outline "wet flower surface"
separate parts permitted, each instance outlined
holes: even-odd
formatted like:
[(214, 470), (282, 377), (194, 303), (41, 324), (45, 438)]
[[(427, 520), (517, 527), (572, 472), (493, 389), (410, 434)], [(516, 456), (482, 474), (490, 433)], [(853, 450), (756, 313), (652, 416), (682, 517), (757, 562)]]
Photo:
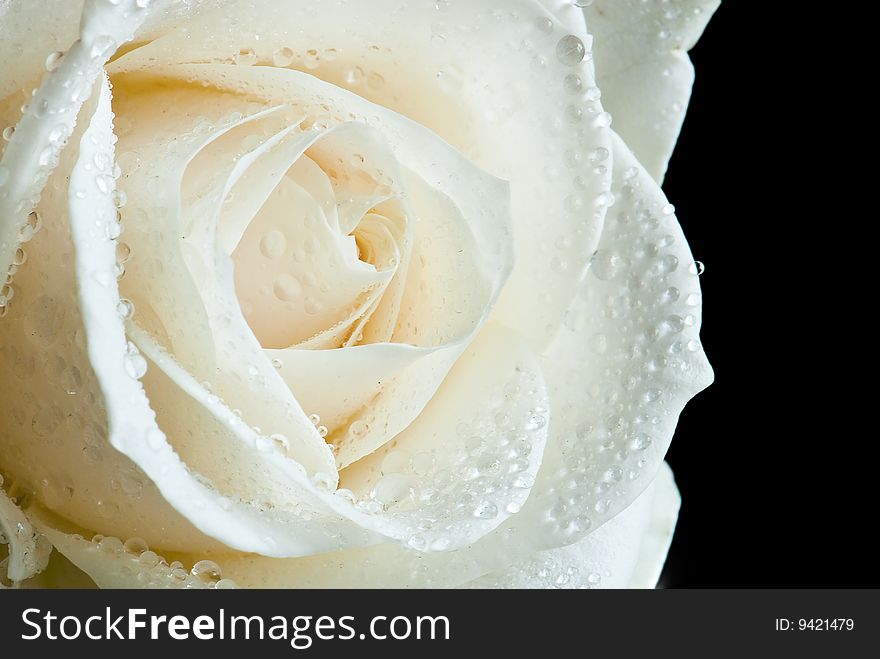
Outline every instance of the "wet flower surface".
[(0, 115), (5, 143), (0, 169), (0, 269), (7, 273), (0, 295), (0, 469), (4, 583), (59, 586), (79, 571), (103, 587), (358, 586), (593, 587), (654, 585), (675, 524), (679, 496), (663, 459), (681, 409), (713, 376), (699, 341), (701, 273), (659, 184), (681, 124), (694, 75), (686, 54), (718, 3), (711, 1), (425, 0), (47, 1), (3, 4)]

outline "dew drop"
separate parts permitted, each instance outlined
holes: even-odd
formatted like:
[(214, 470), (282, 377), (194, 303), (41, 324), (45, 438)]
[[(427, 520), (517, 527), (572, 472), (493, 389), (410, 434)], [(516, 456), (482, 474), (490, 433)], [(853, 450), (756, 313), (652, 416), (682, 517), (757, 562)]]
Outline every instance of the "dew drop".
[(609, 150), (603, 147), (599, 147), (590, 152), (590, 160), (593, 162), (600, 162), (605, 160), (610, 156)]
[(532, 412), (528, 417), (525, 426), (526, 430), (537, 430), (543, 428), (546, 424), (546, 418), (543, 414), (536, 412)]
[(124, 366), (127, 374), (134, 379), (140, 379), (147, 373), (147, 361), (139, 354), (127, 354), (124, 358)]
[[(98, 546), (100, 550), (109, 553), (121, 553), (123, 550), (123, 544), (121, 540), (115, 537), (105, 537), (98, 542)], [(100, 507), (103, 502), (98, 500), (98, 506)]]
[(194, 564), (191, 570), (191, 574), (198, 579), (204, 582), (212, 582), (219, 581), (222, 577), (222, 570), (218, 564), (209, 560), (201, 560)]
[(47, 71), (51, 72), (55, 71), (58, 67), (64, 55), (64, 51), (54, 51), (48, 55), (45, 61), (45, 67)]
[(596, 116), (595, 123), (596, 127), (609, 127), (612, 122), (612, 117), (610, 113), (606, 112), (603, 112)]
[(312, 481), (317, 488), (327, 491), (332, 491), (335, 486), (335, 479), (329, 474), (322, 472), (318, 472), (314, 474)]
[(293, 62), (295, 55), (294, 51), (287, 47), (282, 47), (274, 52), (273, 57), (273, 64), (278, 67), (288, 67)]
[(124, 298), (119, 301), (117, 305), (117, 313), (124, 319), (130, 319), (134, 315), (135, 309), (135, 305), (129, 300)]
[(652, 439), (646, 434), (642, 433), (638, 433), (631, 438), (629, 445), (632, 450), (643, 451), (647, 449), (652, 444)]
[(578, 93), (582, 91), (583, 87), (583, 83), (580, 77), (576, 74), (567, 74), (564, 79), (563, 82), (565, 89), (571, 93)]
[(139, 556), (140, 556), (149, 550), (149, 546), (144, 539), (137, 537), (132, 537), (125, 541), (123, 546), (126, 552)]
[(541, 16), (542, 17), (537, 17), (534, 21), (535, 28), (542, 32), (546, 34), (552, 33), (553, 29), (553, 23), (551, 19), (547, 17)]
[(695, 261), (689, 265), (688, 270), (691, 274), (699, 276), (703, 274), (705, 270), (705, 265), (700, 261)]
[(569, 66), (573, 66), (583, 61), (586, 53), (586, 49), (581, 39), (574, 35), (566, 35), (558, 41), (556, 51), (557, 57), (562, 64)]
[(260, 251), (266, 258), (273, 259), (279, 258), (285, 253), (287, 246), (287, 242), (286, 238), (282, 232), (277, 230), (273, 230), (266, 233), (262, 238), (260, 242)]
[(498, 509), (497, 505), (489, 501), (480, 502), (473, 511), (473, 516), (479, 519), (494, 519), (498, 514)]
[(257, 58), (255, 51), (250, 48), (240, 49), (233, 57), (233, 61), (236, 65), (249, 66), (256, 64)]
[(371, 492), (371, 496), (377, 501), (387, 506), (391, 506), (400, 503), (413, 495), (412, 479), (408, 476), (398, 473), (388, 473), (381, 477), (374, 486)]
[(273, 291), (275, 295), (279, 300), (289, 302), (298, 299), (302, 293), (302, 286), (296, 278), (287, 273), (283, 273), (276, 278), (273, 287)]
[(303, 59), (303, 65), (308, 69), (317, 69), (320, 65), (320, 57), (316, 49), (310, 49), (305, 52), (305, 56)]
[(601, 249), (596, 251), (590, 261), (590, 270), (596, 278), (605, 281), (612, 279), (621, 273), (629, 264), (628, 260), (624, 257), (614, 252), (605, 249)]
[(2, 136), (5, 141), (9, 141), (13, 138), (15, 131), (15, 126), (7, 126), (2, 132)]

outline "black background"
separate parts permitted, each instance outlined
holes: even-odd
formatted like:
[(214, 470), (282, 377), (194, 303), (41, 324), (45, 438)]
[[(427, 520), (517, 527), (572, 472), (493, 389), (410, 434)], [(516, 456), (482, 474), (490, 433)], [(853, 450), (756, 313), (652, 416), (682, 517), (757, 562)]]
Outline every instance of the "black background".
[[(821, 89), (833, 81), (821, 67), (826, 27), (814, 22), (801, 32), (796, 11), (787, 3), (785, 22), (773, 20), (772, 3), (725, 0), (691, 54), (696, 70), (696, 83), (684, 128), (664, 184), (695, 255), (707, 268), (701, 279), (704, 304), (702, 342), (716, 373), (715, 383), (686, 406), (668, 456), (683, 498), (679, 523), (660, 586), (673, 587), (877, 587), (876, 544), (870, 540), (877, 522), (875, 480), (877, 432), (858, 422), (872, 408), (866, 393), (876, 390), (870, 352), (855, 333), (866, 317), (844, 297), (856, 278), (849, 250), (836, 244), (838, 236), (867, 238), (838, 203), (848, 195), (831, 181), (839, 164), (822, 155), (823, 148), (835, 152), (841, 135), (847, 135), (846, 112), (829, 122), (832, 103)], [(810, 176), (827, 171), (828, 181), (817, 186)], [(862, 377), (849, 377), (843, 370), (854, 363)], [(810, 34), (815, 50), (802, 40)], [(829, 212), (826, 200), (838, 208)]]

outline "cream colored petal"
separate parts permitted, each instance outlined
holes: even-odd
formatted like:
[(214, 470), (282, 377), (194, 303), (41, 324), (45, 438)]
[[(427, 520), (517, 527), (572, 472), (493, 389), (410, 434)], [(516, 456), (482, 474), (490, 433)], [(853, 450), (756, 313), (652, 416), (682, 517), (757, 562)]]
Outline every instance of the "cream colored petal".
[[(85, 200), (100, 197), (98, 180), (108, 192), (112, 189), (112, 160), (109, 149), (109, 107), (105, 107), (86, 143), (87, 152), (81, 152), (84, 131), (95, 111), (96, 98), (83, 107), (79, 125), (41, 197), (33, 223), (34, 236), (17, 259), (16, 291), (8, 312), (0, 324), (0, 397), (12, 412), (0, 416), (0, 471), (43, 505), (86, 528), (125, 535), (167, 534), (183, 547), (198, 547), (212, 542), (169, 506), (147, 475), (109, 443), (107, 405), (87, 349), (86, 319), (96, 321), (81, 309), (78, 285), (108, 291), (102, 299), (109, 315), (97, 319), (116, 317), (118, 300), (108, 292), (115, 287), (115, 249), (106, 232), (99, 236), (108, 241), (99, 258), (81, 278), (71, 227), (71, 199), (77, 204), (79, 221), (85, 225), (90, 237), (114, 227), (115, 207), (97, 209)], [(122, 338), (120, 352), (113, 355), (121, 364), (127, 346)], [(140, 440), (143, 434), (137, 433), (131, 440)], [(69, 179), (77, 180), (72, 190)]]
[[(109, 419), (109, 441), (114, 448), (131, 459), (153, 482), (173, 509), (206, 534), (241, 550), (287, 555), (301, 546), (302, 538), (286, 536), (277, 541), (273, 536), (278, 522), (265, 511), (242, 501), (224, 497), (212, 484), (191, 471), (168, 442), (164, 433), (159, 429), (140, 380), (147, 365), (137, 348), (126, 340), (122, 317), (118, 312), (119, 297), (113, 270), (116, 245), (106, 230), (115, 220), (116, 211), (110, 194), (112, 189), (102, 189), (93, 173), (93, 163), (113, 162), (109, 85), (105, 81), (97, 110), (80, 144), (80, 154), (71, 176), (69, 201), (72, 237), (76, 248), (76, 278), (85, 328), (89, 360), (100, 383)], [(187, 538), (170, 532), (166, 525), (157, 524), (141, 537), (149, 538), (158, 534), (164, 546), (186, 546)], [(175, 513), (163, 512), (171, 522), (179, 518)], [(203, 542), (200, 546), (211, 546), (211, 542)]]
[[(90, 0), (85, 3), (80, 21), (79, 38), (70, 48), (55, 70), (49, 74), (28, 102), (15, 126), (15, 131), (0, 160), (0, 273), (5, 275), (14, 262), (16, 253), (26, 232), (29, 214), (39, 201), (42, 190), (59, 161), (59, 155), (72, 131), (80, 108), (89, 97), (103, 66), (120, 45), (130, 40), (148, 13), (133, 0), (122, 0), (114, 4)], [(19, 20), (35, 20), (36, 26), (43, 23), (35, 14), (17, 5), (8, 9), (13, 29), (20, 26)], [(47, 41), (40, 37), (37, 41), (42, 46)]]
[[(360, 255), (353, 231), (359, 236), (361, 232), (356, 226), (343, 232), (338, 220), (337, 194), (346, 194), (342, 188), (334, 190), (329, 173), (338, 176), (335, 153), (345, 144), (360, 137), (366, 142), (348, 153), (370, 153), (370, 162), (385, 159), (370, 142), (374, 140), (364, 126), (344, 124), (329, 130), (303, 134), (299, 151), (288, 149), (288, 159), (274, 169), (288, 172), (278, 183), (271, 175), (272, 162), (257, 161), (248, 172), (249, 181), (243, 181), (231, 190), (236, 204), (240, 196), (258, 195), (262, 207), (234, 208), (238, 214), (237, 229), (227, 248), (234, 246), (236, 288), (244, 315), (263, 347), (279, 348), (308, 343), (338, 347), (354, 332), (353, 328), (382, 297), (395, 274), (394, 263), (372, 263)], [(409, 250), (411, 241), (404, 216), (401, 231), (392, 248), (399, 258), (402, 250)], [(228, 212), (226, 203), (220, 222), (221, 232)], [(329, 164), (317, 165), (329, 158), (334, 169)]]
[(596, 0), (585, 9), (589, 31), (593, 35), (598, 85), (602, 92), (602, 102), (614, 118), (614, 127), (654, 179), (661, 182), (684, 119), (694, 80), (694, 70), (687, 53), (694, 45), (714, 12), (720, 4), (720, 0), (686, 0), (674, 3), (633, 0)]
[[(336, 473), (332, 454), (264, 354), (241, 314), (235, 294), (231, 260), (215, 246), (216, 218), (228, 191), (260, 157), (286, 145), (284, 135), (302, 116), (288, 108), (259, 106), (228, 95), (186, 93), (181, 101), (181, 90), (157, 90), (145, 83), (140, 86), (123, 84), (117, 111), (126, 124), (141, 125), (142, 129), (122, 134), (119, 147), (125, 154), (125, 188), (130, 195), (123, 212), (124, 234), (132, 249), (122, 286), (125, 294), (135, 302), (137, 322), (167, 347), (199, 382), (208, 381), (214, 392), (240, 411), (245, 419), (272, 434), (278, 433), (292, 438), (293, 457), (312, 473)], [(227, 159), (238, 154), (240, 167), (224, 168), (215, 160), (221, 155)], [(186, 183), (190, 175), (203, 186)], [(302, 152), (292, 135), (294, 153)], [(214, 168), (202, 158), (214, 157)], [(147, 118), (156, 112), (157, 121)]]
[(85, 0), (48, 0), (38, 3), (27, 0), (4, 0), (0, 5), (0, 55), (4, 64), (4, 73), (0, 81), (0, 99), (37, 82), (45, 72), (45, 60), (51, 52), (67, 50), (79, 37), (79, 21)]
[[(537, 346), (545, 345), (556, 330), (576, 289), (576, 282), (598, 241), (610, 177), (608, 119), (597, 99), (592, 64), (585, 56), (591, 40), (574, 22), (564, 25), (539, 4), (530, 0), (487, 0), (479, 3), (449, 2), (438, 10), (433, 4), (388, 0), (365, 3), (325, 2), (318, 12), (311, 0), (265, 0), (255, 3), (227, 3), (214, 12), (212, 3), (201, 3), (201, 12), (148, 46), (132, 51), (114, 63), (114, 71), (145, 69), (176, 75), (196, 74), (193, 68), (171, 70), (165, 65), (183, 62), (242, 62), (241, 52), (247, 53), (246, 61), (301, 69), (402, 114), (437, 133), (485, 171), (511, 182), (516, 266), (496, 317), (525, 334)], [(222, 73), (228, 86), (250, 91), (257, 96), (279, 94), (267, 66), (227, 66), (210, 76), (216, 83)], [(405, 132), (387, 131), (404, 164), (421, 174), (433, 188), (438, 172), (427, 174), (418, 169), (431, 163), (435, 153), (408, 146)], [(380, 122), (383, 115), (360, 99), (346, 97), (340, 108)], [(329, 101), (342, 97), (329, 85), (315, 85)]]
[(489, 574), (465, 585), (474, 588), (647, 588), (656, 586), (670, 544), (678, 513), (680, 498), (669, 468), (664, 463), (655, 479), (633, 503), (610, 521), (577, 543), (564, 547), (540, 552), (504, 570)]

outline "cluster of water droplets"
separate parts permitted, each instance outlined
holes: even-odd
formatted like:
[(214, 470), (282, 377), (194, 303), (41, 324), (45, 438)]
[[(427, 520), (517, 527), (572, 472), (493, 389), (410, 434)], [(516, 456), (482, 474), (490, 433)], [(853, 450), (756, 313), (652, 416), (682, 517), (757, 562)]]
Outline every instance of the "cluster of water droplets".
[(583, 341), (581, 351), (590, 356), (592, 369), (577, 368), (568, 373), (568, 380), (585, 388), (581, 399), (569, 403), (578, 407), (561, 410), (563, 417), (579, 421), (560, 442), (561, 461), (549, 468), (552, 482), (536, 502), (549, 538), (569, 542), (618, 513), (661, 460), (683, 401), (693, 393), (689, 382), (701, 356), (698, 333), (701, 299), (697, 277), (703, 270), (702, 263), (682, 260), (686, 252), (671, 207), (648, 189), (647, 174), (634, 167), (618, 176), (613, 191), (619, 201), (608, 215), (599, 248), (593, 256), (580, 298), (565, 321), (572, 340)]
[(478, 537), (501, 518), (519, 512), (534, 482), (535, 465), (540, 456), (549, 423), (549, 414), (537, 374), (523, 367), (516, 371), (493, 398), (470, 421), (458, 423), (454, 434), (444, 445), (427, 450), (418, 450), (395, 442), (382, 454), (379, 476), (366, 489), (356, 493), (344, 488), (335, 492), (367, 514), (384, 514), (404, 524), (406, 546), (417, 551), (441, 551), (451, 548), (451, 538), (464, 534)]
[(164, 557), (149, 548), (148, 544), (141, 538), (131, 537), (124, 541), (112, 536), (95, 535), (90, 541), (86, 541), (80, 536), (75, 535), (70, 540), (78, 544), (88, 542), (84, 552), (100, 554), (104, 560), (105, 570), (117, 583), (124, 584), (128, 587), (149, 588), (210, 589), (228, 589), (237, 588), (235, 582), (223, 576), (221, 567), (213, 560), (199, 560), (188, 571), (181, 561), (168, 562)]
[[(498, 588), (593, 589), (602, 587), (604, 575), (593, 569), (585, 569), (582, 562), (546, 553), (541, 553), (498, 573), (487, 575), (477, 580), (471, 585), (478, 588)], [(605, 577), (611, 576), (609, 572)]]

